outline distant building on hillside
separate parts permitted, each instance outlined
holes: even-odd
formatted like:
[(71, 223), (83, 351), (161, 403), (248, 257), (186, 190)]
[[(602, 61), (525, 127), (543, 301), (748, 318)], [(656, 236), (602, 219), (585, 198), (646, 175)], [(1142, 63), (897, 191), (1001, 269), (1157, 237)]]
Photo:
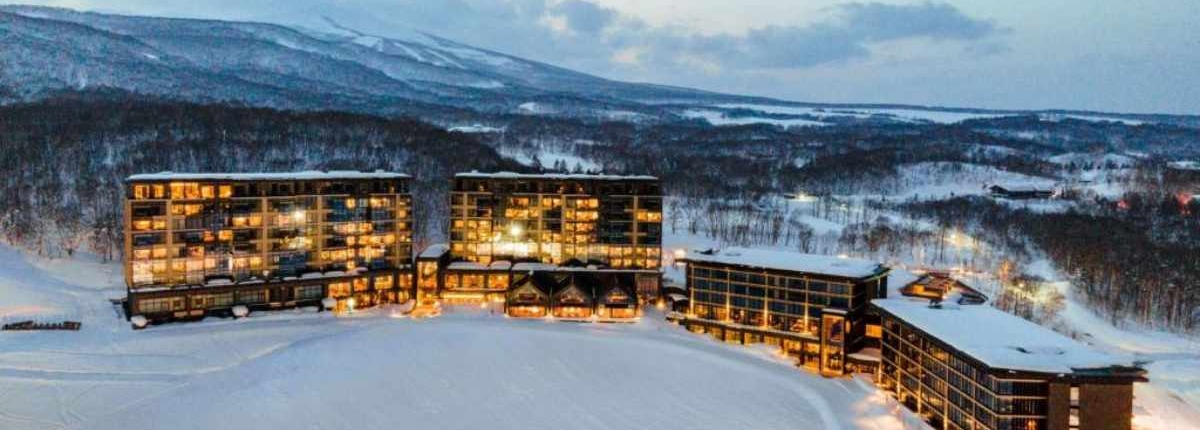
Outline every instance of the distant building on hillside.
[(988, 189), (992, 197), (996, 198), (1015, 199), (1047, 199), (1054, 196), (1054, 190), (1023, 186), (1013, 186), (991, 185)]
[[(739, 248), (694, 252), (677, 261), (686, 263), (689, 311), (678, 321), (694, 332), (707, 333), (720, 340), (739, 344), (764, 343), (780, 347), (784, 353), (798, 358), (800, 364), (823, 374), (840, 375), (847, 371), (848, 359), (865, 348), (878, 346), (879, 327), (868, 311), (869, 300), (886, 296), (888, 269), (876, 262), (838, 257)], [(858, 365), (874, 366), (869, 362)]]
[(124, 265), (128, 313), (153, 322), (230, 314), (235, 305), (253, 309), (270, 309), (321, 304), (324, 298), (334, 299), (338, 309), (408, 300), (411, 283), (411, 218), (409, 176), (392, 172), (316, 171), (288, 173), (208, 174), (161, 173), (133, 175), (126, 180)]
[(1200, 193), (1200, 162), (1194, 161), (1176, 161), (1168, 163), (1166, 168), (1163, 172), (1163, 179), (1164, 183), (1169, 189), (1173, 189), (1195, 193)]
[(871, 301), (880, 316), (882, 324), (882, 364), (876, 377), (877, 384), (938, 429), (969, 430), (1130, 430), (1132, 417), (1133, 383), (1146, 381), (1144, 370), (1131, 361), (1102, 353), (1044, 327), (986, 305), (931, 304), (922, 300), (889, 298)]
[(940, 302), (950, 300), (962, 304), (981, 304), (987, 301), (987, 296), (945, 273), (937, 272), (929, 272), (899, 289), (903, 296), (923, 298)]

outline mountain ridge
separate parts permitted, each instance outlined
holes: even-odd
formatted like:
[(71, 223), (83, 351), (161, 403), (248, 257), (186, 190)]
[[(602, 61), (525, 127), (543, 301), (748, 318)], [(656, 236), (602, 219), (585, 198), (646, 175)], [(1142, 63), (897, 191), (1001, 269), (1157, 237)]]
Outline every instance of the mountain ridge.
[(42, 6), (0, 5), (0, 43), (13, 48), (0, 51), (0, 102), (30, 101), (60, 89), (108, 86), (134, 92), (201, 102), (230, 101), (286, 109), (338, 109), (388, 115), (403, 114), (428, 118), (451, 112), (488, 115), (529, 114), (613, 120), (670, 121), (694, 118), (687, 109), (697, 106), (724, 111), (720, 104), (749, 104), (830, 109), (907, 109), (949, 112), (1004, 114), (1102, 115), (1109, 118), (1172, 123), (1200, 127), (1200, 115), (1126, 114), (1073, 110), (1006, 110), (877, 103), (811, 103), (729, 94), (661, 84), (618, 81), (469, 45), (418, 30), (410, 40), (381, 36), (354, 29), (325, 14), (320, 16), (328, 29), (270, 23), (112, 14)]

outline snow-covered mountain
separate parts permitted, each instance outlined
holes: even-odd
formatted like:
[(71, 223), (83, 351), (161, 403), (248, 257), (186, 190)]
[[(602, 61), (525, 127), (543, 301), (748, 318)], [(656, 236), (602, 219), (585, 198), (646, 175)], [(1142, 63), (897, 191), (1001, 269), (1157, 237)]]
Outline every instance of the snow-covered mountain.
[(232, 100), (273, 107), (351, 108), (373, 111), (403, 110), (408, 103), (464, 107), (487, 112), (523, 112), (536, 105), (544, 112), (623, 113), (652, 110), (643, 100), (693, 100), (699, 98), (722, 98), (717, 94), (683, 88), (619, 82), (465, 45), (432, 35), (414, 32), (409, 41), (362, 33), (324, 17), (324, 28), (294, 28), (274, 24), (114, 15), (32, 6), (1, 6), (0, 23), (0, 98), (26, 101), (63, 88), (113, 87), (136, 92), (198, 100)]
[(785, 126), (816, 126), (862, 122), (913, 123), (953, 123), (967, 119), (1036, 114), (1054, 120), (1122, 121), (1126, 125), (1161, 122), (1200, 128), (1200, 117), (1172, 115), (1133, 115), (1064, 111), (1006, 111), (895, 105), (797, 103), (767, 98), (733, 95), (662, 85), (615, 81), (452, 41), (432, 34), (394, 29), (388, 31), (403, 37), (385, 37), (353, 28), (323, 15), (312, 15), (290, 26), (264, 23), (119, 15), (45, 7), (13, 5), (0, 8), (0, 104), (39, 99), (66, 89), (115, 88), (133, 92), (202, 102), (229, 101), (276, 108), (342, 110), (386, 114), (400, 113), (429, 118), (468, 111), (489, 114), (549, 115), (627, 120), (652, 119), (702, 119), (713, 125), (770, 124)]

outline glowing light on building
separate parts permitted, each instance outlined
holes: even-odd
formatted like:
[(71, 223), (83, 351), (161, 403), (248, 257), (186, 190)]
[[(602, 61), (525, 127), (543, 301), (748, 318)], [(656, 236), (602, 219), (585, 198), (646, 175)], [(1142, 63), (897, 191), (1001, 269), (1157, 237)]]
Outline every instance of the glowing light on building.
[(809, 194), (802, 191), (796, 193), (792, 199), (793, 201), (803, 203), (808, 203), (813, 202), (817, 200), (815, 196)]

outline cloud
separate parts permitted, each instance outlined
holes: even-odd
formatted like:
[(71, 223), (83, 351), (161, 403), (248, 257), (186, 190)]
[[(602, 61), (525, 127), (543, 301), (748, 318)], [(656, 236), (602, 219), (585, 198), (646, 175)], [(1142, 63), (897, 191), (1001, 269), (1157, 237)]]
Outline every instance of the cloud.
[[(892, 5), (876, 3), (852, 3), (832, 8), (830, 16), (825, 20), (801, 26), (770, 26), (752, 29), (744, 35), (691, 36), (674, 34), (659, 34), (657, 39), (669, 49), (685, 46), (691, 56), (707, 57), (722, 64), (727, 68), (803, 68), (870, 56), (870, 44), (900, 40), (922, 38), (941, 41), (979, 42), (1007, 31), (988, 21), (973, 19), (951, 5), (938, 3), (927, 3), (912, 5)], [(974, 52), (1001, 52), (1002, 45), (995, 41), (989, 41), (987, 49), (979, 49)], [(674, 37), (682, 41), (668, 41)]]
[(992, 22), (974, 19), (967, 16), (953, 6), (945, 3), (927, 3), (913, 5), (893, 5), (877, 3), (854, 3), (838, 6), (837, 11), (844, 15), (844, 28), (867, 40), (875, 41), (917, 37), (928, 37), (936, 39), (977, 40), (994, 34), (1001, 30)]
[(614, 9), (599, 6), (592, 3), (580, 0), (568, 0), (553, 7), (553, 11), (562, 15), (569, 29), (582, 34), (595, 34), (601, 31), (615, 20), (618, 14)]

